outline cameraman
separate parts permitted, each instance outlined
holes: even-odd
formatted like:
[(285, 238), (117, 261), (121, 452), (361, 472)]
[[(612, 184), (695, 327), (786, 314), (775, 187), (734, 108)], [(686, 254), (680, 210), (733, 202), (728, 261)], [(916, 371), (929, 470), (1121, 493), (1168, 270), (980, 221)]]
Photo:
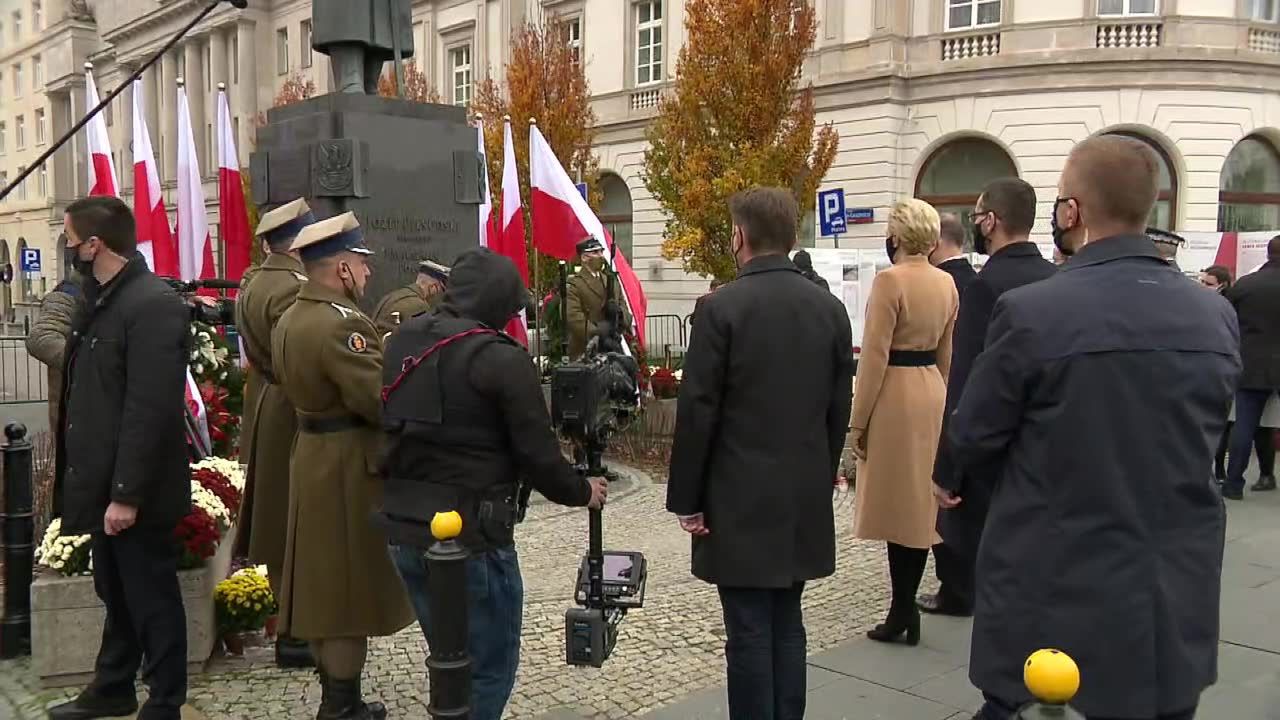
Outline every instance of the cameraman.
[(432, 540), (426, 528), (436, 512), (457, 510), (464, 518), (460, 540), (469, 551), (467, 587), (472, 686), (471, 719), (498, 720), (513, 689), (519, 657), (523, 586), (513, 536), (519, 512), (517, 478), (523, 478), (550, 500), (563, 505), (599, 507), (606, 501), (607, 483), (603, 478), (583, 478), (565, 461), (551, 427), (538, 376), (527, 352), (499, 330), (523, 307), (525, 291), (513, 262), (482, 247), (459, 256), (438, 309), (407, 320), (389, 339), (384, 358), (384, 427), (388, 435), (383, 516), (392, 556), (405, 584), (427, 641), (431, 644), (425, 549)]

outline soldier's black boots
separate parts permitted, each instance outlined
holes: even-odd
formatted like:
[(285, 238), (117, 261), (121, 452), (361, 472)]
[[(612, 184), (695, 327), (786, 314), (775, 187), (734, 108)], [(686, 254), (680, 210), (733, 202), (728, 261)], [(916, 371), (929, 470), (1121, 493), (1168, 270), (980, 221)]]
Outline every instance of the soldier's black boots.
[(1270, 475), (1262, 475), (1250, 489), (1254, 491), (1273, 491), (1277, 489), (1277, 485), (1275, 477)]
[(95, 720), (99, 718), (128, 717), (138, 710), (137, 696), (132, 695), (110, 698), (101, 696), (85, 691), (71, 701), (54, 706), (48, 710), (48, 719), (53, 720)]
[(361, 697), (361, 679), (343, 680), (328, 677), (321, 672), (322, 700), (315, 720), (385, 720), (387, 714), (385, 706), (380, 703), (364, 703)]
[(275, 654), (277, 667), (284, 669), (293, 668), (305, 668), (314, 667), (316, 663), (311, 653), (309, 643), (291, 637), (279, 636), (276, 641)]

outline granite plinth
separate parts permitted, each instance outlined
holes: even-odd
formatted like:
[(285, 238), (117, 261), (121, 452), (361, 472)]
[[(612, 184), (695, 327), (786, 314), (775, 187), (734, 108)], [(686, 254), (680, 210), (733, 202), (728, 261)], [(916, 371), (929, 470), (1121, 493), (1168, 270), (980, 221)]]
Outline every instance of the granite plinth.
[[(64, 577), (47, 570), (38, 574), (31, 587), (32, 623), (32, 664), (43, 685), (47, 687), (59, 687), (84, 684), (91, 678), (103, 631), (105, 609), (94, 591), (93, 576)], [(189, 674), (201, 672), (212, 653), (217, 637), (213, 595), (216, 585), (229, 574), (237, 527), (232, 527), (204, 568), (180, 571), (178, 576), (186, 614)]]

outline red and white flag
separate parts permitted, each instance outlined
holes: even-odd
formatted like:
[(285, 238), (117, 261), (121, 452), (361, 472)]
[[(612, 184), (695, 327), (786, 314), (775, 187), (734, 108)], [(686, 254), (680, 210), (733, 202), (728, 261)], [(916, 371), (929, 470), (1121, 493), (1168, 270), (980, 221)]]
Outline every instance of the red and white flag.
[(479, 226), (479, 246), (493, 248), (495, 235), (495, 223), (488, 179), (487, 153), (485, 146), (483, 121), (477, 119), (476, 124), (478, 147), (478, 152), (480, 156), (481, 166), (485, 173), (486, 180), (484, 196), (479, 208), (478, 218)]
[[(511, 259), (517, 268), (525, 287), (529, 287), (529, 275), (524, 223), (513, 137), (509, 119), (504, 124), (504, 142), (501, 207), (501, 221), (498, 225), (499, 229), (495, 234), (498, 243), (495, 251)], [(523, 311), (508, 324), (507, 332), (528, 348), (527, 317)]]
[(252, 232), (250, 228), (240, 169), (225, 86), (219, 85), (217, 114), (219, 171), (218, 176), (219, 219), (220, 235), (225, 256), (226, 280), (239, 281), (250, 263)]
[(573, 260), (576, 256), (576, 244), (590, 235), (605, 244), (607, 259), (619, 277), (623, 298), (631, 312), (634, 334), (643, 344), (647, 301), (639, 280), (622, 253), (613, 252), (613, 240), (572, 181), (536, 125), (532, 125), (530, 133), (530, 163), (531, 201), (533, 216), (533, 246), (543, 253), (564, 260)]
[(178, 193), (177, 221), (178, 251), (181, 280), (186, 281), (216, 277), (202, 185), (202, 181), (189, 114), (189, 107), (184, 85), (180, 82), (177, 87), (178, 137), (177, 179)]
[[(90, 160), (87, 165), (89, 196), (119, 196), (119, 185), (110, 146), (109, 138), (102, 113), (98, 113), (92, 117), (86, 127), (86, 143)], [(90, 109), (97, 107), (100, 101), (92, 73), (92, 64), (85, 63), (86, 85), (86, 107)]]
[(146, 120), (142, 81), (136, 79), (133, 84), (133, 117), (134, 207), (138, 248), (143, 255), (149, 267), (158, 275), (178, 278), (179, 272), (176, 249), (162, 195), (160, 182)]

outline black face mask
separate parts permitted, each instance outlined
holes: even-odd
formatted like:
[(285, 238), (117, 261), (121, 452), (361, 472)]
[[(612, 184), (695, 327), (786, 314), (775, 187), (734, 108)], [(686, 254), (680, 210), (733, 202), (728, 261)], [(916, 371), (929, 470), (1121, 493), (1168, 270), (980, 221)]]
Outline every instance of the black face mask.
[(973, 224), (972, 231), (974, 251), (981, 255), (988, 255), (990, 241), (982, 229), (982, 221), (979, 217)]
[(1054, 203), (1051, 213), (1050, 225), (1054, 244), (1064, 257), (1071, 257), (1075, 252), (1065, 244), (1065, 234), (1070, 230), (1075, 228), (1062, 228), (1059, 224), (1057, 218), (1057, 210), (1060, 205), (1075, 198), (1057, 198)]
[(80, 254), (80, 248), (84, 246), (83, 244), (74, 248), (74, 255), (72, 261), (72, 266), (77, 273), (86, 278), (93, 278), (93, 258), (83, 259)]
[(894, 262), (896, 249), (893, 240), (892, 236), (885, 238), (885, 244), (886, 252), (892, 264)]

